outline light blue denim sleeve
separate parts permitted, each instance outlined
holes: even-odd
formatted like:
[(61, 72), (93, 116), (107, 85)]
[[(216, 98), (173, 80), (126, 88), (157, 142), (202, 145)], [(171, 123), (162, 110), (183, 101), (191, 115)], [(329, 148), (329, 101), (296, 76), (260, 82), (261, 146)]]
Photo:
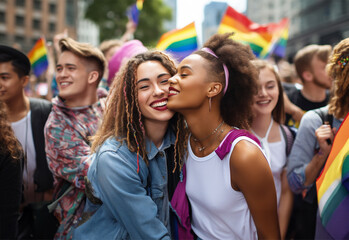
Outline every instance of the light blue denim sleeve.
[(310, 188), (313, 185), (306, 186), (304, 185), (305, 179), (305, 169), (314, 156), (315, 151), (318, 147), (317, 140), (315, 134), (315, 130), (322, 125), (322, 121), (318, 114), (313, 111), (307, 111), (304, 115), (301, 121), (289, 158), (287, 166), (287, 176), (290, 188), (295, 193), (299, 193), (306, 189)]
[[(157, 218), (157, 207), (152, 198), (148, 196), (145, 188), (137, 171), (136, 165), (129, 160), (130, 156), (122, 156), (119, 152), (105, 151), (99, 157), (95, 176), (97, 181), (101, 199), (105, 205), (110, 211), (115, 218), (116, 221), (120, 221), (124, 226), (129, 234), (131, 239), (170, 239), (168, 231), (164, 224)], [(147, 169), (143, 161), (142, 163), (141, 170)]]

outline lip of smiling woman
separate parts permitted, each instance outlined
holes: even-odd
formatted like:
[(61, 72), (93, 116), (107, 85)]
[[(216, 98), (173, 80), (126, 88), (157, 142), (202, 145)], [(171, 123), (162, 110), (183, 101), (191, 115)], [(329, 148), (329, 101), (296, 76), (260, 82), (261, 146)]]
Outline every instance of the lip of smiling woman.
[(272, 101), (269, 99), (262, 99), (264, 100), (260, 100), (256, 101), (256, 104), (261, 105), (265, 105), (270, 103)]
[(167, 106), (167, 104), (168, 98), (162, 98), (162, 99), (154, 101), (150, 104), (151, 107), (156, 110), (160, 111), (164, 111), (168, 109)]
[(178, 90), (172, 87), (169, 87), (169, 92), (168, 97), (175, 95), (176, 95), (180, 92)]

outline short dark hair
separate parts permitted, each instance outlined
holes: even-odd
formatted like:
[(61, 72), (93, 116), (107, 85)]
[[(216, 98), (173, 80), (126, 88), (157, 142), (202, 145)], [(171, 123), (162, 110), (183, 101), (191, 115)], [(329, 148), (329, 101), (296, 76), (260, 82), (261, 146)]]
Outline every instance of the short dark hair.
[(31, 65), (29, 60), (27, 56), (21, 52), (11, 47), (3, 45), (0, 45), (0, 63), (11, 62), (15, 72), (17, 73), (19, 77), (21, 77), (29, 75)]

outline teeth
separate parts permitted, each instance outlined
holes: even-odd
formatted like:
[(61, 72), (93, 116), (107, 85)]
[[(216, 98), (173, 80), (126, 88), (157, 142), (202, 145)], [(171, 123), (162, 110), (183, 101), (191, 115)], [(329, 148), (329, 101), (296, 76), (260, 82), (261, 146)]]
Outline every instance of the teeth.
[(259, 104), (265, 104), (269, 103), (269, 100), (265, 101), (261, 101), (257, 102)]
[(174, 94), (177, 95), (179, 93), (176, 91), (170, 90), (169, 92), (170, 94)]
[(64, 82), (60, 84), (62, 85), (60, 86), (65, 86), (70, 84), (71, 83)]
[(167, 101), (161, 101), (163, 102), (159, 102), (151, 105), (151, 107), (161, 107), (167, 105)]

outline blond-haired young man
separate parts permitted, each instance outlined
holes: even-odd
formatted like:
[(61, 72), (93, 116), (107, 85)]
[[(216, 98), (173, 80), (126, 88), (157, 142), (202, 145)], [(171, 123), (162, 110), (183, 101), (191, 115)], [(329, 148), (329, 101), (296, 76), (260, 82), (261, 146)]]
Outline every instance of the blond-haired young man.
[[(58, 230), (55, 236), (56, 239), (67, 239), (71, 238), (71, 229), (76, 223), (82, 212), (85, 204), (84, 188), (85, 190), (84, 176), (86, 176), (89, 164), (87, 160), (90, 152), (89, 138), (96, 132), (99, 122), (102, 118), (104, 102), (103, 96), (98, 96), (97, 89), (104, 72), (106, 61), (100, 50), (86, 43), (80, 43), (70, 38), (64, 38), (59, 41), (61, 53), (58, 59), (56, 70), (56, 77), (59, 90), (59, 95), (52, 100), (53, 107), (45, 127), (46, 150), (49, 167), (54, 175), (55, 181), (54, 185), (55, 189), (55, 196), (57, 197), (67, 192), (59, 201), (57, 206), (54, 211), (56, 216), (60, 223)], [(66, 191), (70, 186), (74, 187), (70, 191)]]

